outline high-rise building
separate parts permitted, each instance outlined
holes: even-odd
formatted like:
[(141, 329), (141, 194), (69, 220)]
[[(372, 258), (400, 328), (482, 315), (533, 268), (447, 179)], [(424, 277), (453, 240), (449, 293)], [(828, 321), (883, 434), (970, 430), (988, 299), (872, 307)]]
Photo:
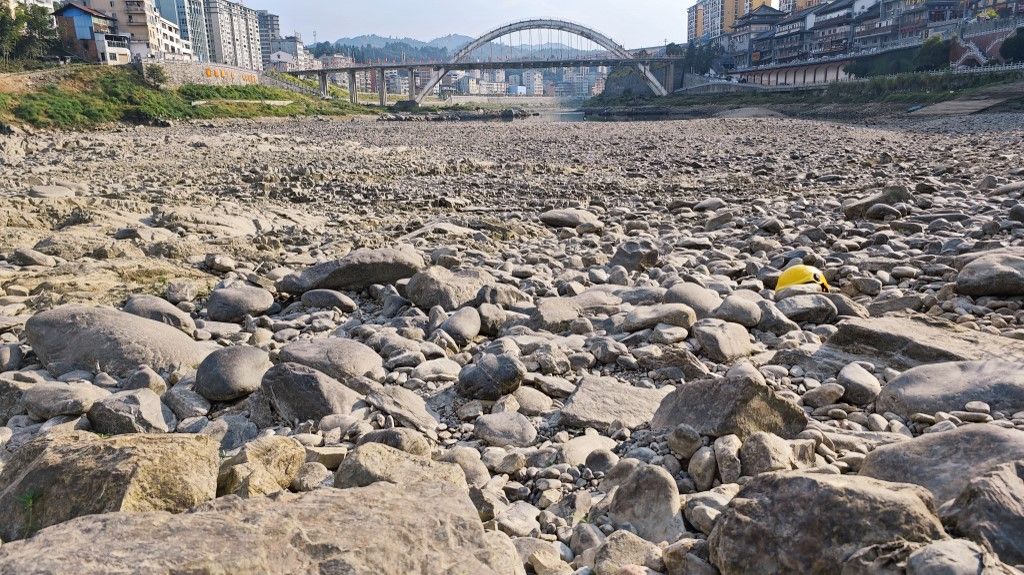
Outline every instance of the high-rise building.
[(130, 39), (130, 48), (133, 56), (144, 59), (159, 59), (190, 60), (194, 58), (191, 43), (183, 39), (177, 22), (163, 17), (157, 7), (155, 0), (79, 0), (80, 5), (109, 14), (116, 19), (118, 33), (127, 35)]
[(280, 17), (265, 10), (260, 10), (258, 13), (260, 32), (260, 42), (262, 58), (265, 66), (270, 62), (271, 56), (274, 50), (272, 45), (274, 41), (281, 38)]
[(206, 0), (206, 19), (210, 59), (214, 62), (255, 70), (264, 70), (260, 38), (259, 16), (256, 10), (248, 8), (241, 4), (227, 0)]
[(703, 28), (704, 22), (704, 9), (705, 3), (700, 1), (687, 9), (687, 43), (699, 42), (704, 34)]
[(205, 0), (158, 0), (158, 8), (163, 17), (177, 22), (180, 28), (181, 37), (192, 44), (194, 54), (197, 60), (204, 62), (210, 62), (209, 45), (205, 13)]

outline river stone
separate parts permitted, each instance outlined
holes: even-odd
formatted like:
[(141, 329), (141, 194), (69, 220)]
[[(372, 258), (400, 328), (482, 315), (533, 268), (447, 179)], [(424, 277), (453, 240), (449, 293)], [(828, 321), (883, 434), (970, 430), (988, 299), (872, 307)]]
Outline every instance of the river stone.
[(875, 400), (882, 388), (877, 378), (858, 363), (851, 363), (841, 370), (837, 378), (838, 384), (844, 388), (842, 399), (855, 405), (865, 405)]
[(806, 294), (787, 297), (776, 303), (776, 307), (788, 318), (794, 322), (822, 324), (834, 322), (838, 316), (838, 309), (829, 298), (821, 294)]
[(891, 205), (902, 202), (912, 202), (914, 197), (910, 190), (904, 186), (893, 185), (885, 187), (879, 192), (867, 197), (846, 202), (843, 207), (843, 211), (846, 218), (851, 220), (865, 217), (868, 209), (877, 204)]
[(421, 433), (407, 428), (396, 427), (370, 431), (360, 436), (357, 444), (362, 445), (366, 443), (380, 443), (407, 453), (418, 456), (429, 456), (431, 451), (431, 445)]
[(119, 378), (127, 378), (141, 365), (147, 365), (156, 371), (173, 372), (179, 368), (195, 370), (211, 350), (207, 347), (198, 344), (179, 330), (165, 324), (106, 307), (89, 307), (78, 305), (67, 305), (37, 314), (25, 323), (25, 336), (40, 360), (51, 374), (57, 377), (76, 370), (94, 371), (99, 370)]
[(920, 365), (940, 362), (980, 360), (994, 358), (1024, 358), (1024, 343), (1013, 339), (962, 327), (945, 320), (923, 316), (907, 317), (852, 318), (839, 323), (837, 332), (809, 360), (808, 367), (835, 366), (836, 371), (854, 360), (862, 359), (877, 364), (882, 362), (895, 369), (907, 369)]
[(449, 334), (456, 343), (460, 346), (464, 346), (469, 343), (480, 334), (481, 328), (481, 319), (479, 313), (475, 308), (469, 307), (464, 307), (455, 312), (446, 320), (442, 324), (439, 329)]
[(753, 350), (747, 330), (742, 325), (717, 319), (705, 319), (699, 321), (692, 329), (693, 335), (701, 345), (703, 353), (709, 358), (717, 362), (727, 363), (750, 355)]
[[(85, 515), (119, 511), (138, 512), (163, 510), (178, 513), (214, 498), (219, 459), (217, 442), (207, 437), (187, 434), (121, 435), (105, 439), (88, 432), (75, 431), (40, 436), (27, 443), (12, 455), (0, 472), (0, 515), (5, 519), (0, 524), (0, 539), (6, 542), (24, 538), (38, 530)], [(68, 564), (69, 571), (82, 572)]]
[(1024, 364), (993, 359), (974, 362), (948, 362), (919, 366), (906, 371), (885, 386), (878, 398), (877, 411), (881, 413), (889, 411), (907, 418), (914, 413), (933, 414), (940, 411), (962, 410), (968, 401), (979, 401), (987, 403), (993, 410), (1011, 414), (1024, 410)]
[(620, 421), (628, 428), (632, 429), (650, 421), (661, 402), (671, 390), (670, 385), (659, 389), (648, 389), (635, 387), (611, 377), (596, 377), (586, 376), (566, 402), (561, 413), (563, 424), (579, 428), (593, 427), (599, 429), (607, 429), (613, 422)]
[(975, 259), (963, 267), (958, 274), (956, 282), (957, 291), (962, 294), (973, 296), (1015, 296), (1024, 295), (1024, 257), (1007, 254), (992, 254)]
[[(239, 453), (223, 462), (218, 477), (218, 495), (237, 494), (247, 497), (265, 495), (288, 489), (306, 458), (306, 450), (296, 439), (275, 435), (267, 435), (246, 443)], [(266, 483), (271, 485), (256, 492), (251, 489), (254, 474), (266, 478)]]
[(96, 402), (110, 396), (110, 392), (87, 382), (73, 382), (68, 383), (58, 382), (45, 382), (32, 385), (20, 393), (20, 398), (15, 400), (22, 406), (32, 418), (38, 421), (45, 421), (58, 416), (77, 416), (87, 413)]
[(605, 542), (598, 547), (594, 557), (594, 574), (599, 575), (618, 575), (622, 574), (622, 569), (630, 565), (643, 565), (649, 557), (655, 556), (659, 549), (656, 545), (628, 531), (619, 530), (610, 534)]
[(135, 315), (163, 323), (179, 329), (187, 334), (191, 335), (195, 332), (196, 326), (191, 316), (164, 299), (150, 295), (139, 294), (131, 296), (123, 307), (123, 311)]
[(964, 536), (995, 551), (1003, 562), (1024, 566), (1024, 459), (997, 466), (986, 473), (971, 480), (951, 505), (941, 509), (943, 520), (950, 532)]
[(458, 309), (474, 301), (477, 295), (484, 286), (498, 283), (492, 275), (480, 269), (469, 269), (452, 272), (440, 266), (433, 266), (412, 276), (406, 288), (407, 297), (420, 308), (426, 310), (439, 306), (450, 312)]
[(412, 246), (401, 245), (395, 248), (357, 249), (340, 259), (315, 265), (299, 273), (287, 276), (277, 283), (277, 288), (283, 292), (296, 294), (318, 289), (325, 289), (359, 291), (376, 284), (392, 284), (409, 277), (424, 268), (424, 259)]
[(280, 361), (302, 364), (322, 372), (342, 382), (355, 377), (369, 377), (373, 379), (382, 379), (384, 374), (383, 360), (371, 347), (354, 340), (336, 337), (330, 337), (300, 341), (288, 344), (280, 352)]
[(474, 425), (474, 435), (489, 445), (497, 447), (511, 446), (516, 447), (527, 447), (533, 444), (537, 436), (537, 432), (530, 420), (519, 412), (505, 411), (501, 412), (483, 415), (476, 419)]
[(585, 210), (577, 209), (555, 209), (544, 212), (540, 215), (541, 222), (553, 228), (575, 228), (584, 224), (591, 224), (599, 227), (601, 223), (597, 216), (592, 213)]
[(197, 371), (194, 390), (211, 402), (222, 402), (233, 401), (247, 396), (260, 388), (263, 375), (273, 366), (266, 352), (257, 348), (244, 346), (234, 346), (215, 351), (202, 362)]
[(969, 424), (947, 432), (926, 434), (916, 438), (879, 447), (869, 453), (864, 460), (859, 471), (860, 475), (895, 482), (912, 483), (926, 487), (934, 493), (936, 500), (941, 503), (957, 497), (973, 478), (981, 476), (996, 466), (1024, 458), (1024, 433), (986, 424)]
[(693, 309), (684, 304), (661, 304), (650, 306), (640, 306), (635, 308), (627, 314), (622, 325), (623, 332), (635, 332), (655, 327), (656, 325), (663, 324), (686, 328), (690, 328), (696, 321), (696, 315)]
[(264, 374), (261, 383), (261, 388), (275, 410), (281, 418), (288, 422), (297, 421), (319, 420), (327, 415), (350, 413), (355, 404), (362, 399), (361, 395), (326, 374), (304, 365), (286, 362), (273, 367)]
[(443, 482), (460, 488), (464, 490), (468, 489), (463, 469), (456, 464), (433, 461), (427, 458), (410, 454), (380, 443), (372, 442), (357, 446), (339, 466), (334, 479), (334, 486), (343, 489), (366, 486), (378, 482), (386, 482), (404, 485), (423, 482)]
[(175, 429), (177, 422), (170, 408), (164, 405), (157, 394), (148, 388), (118, 392), (95, 403), (87, 413), (93, 431), (107, 435), (114, 435), (138, 433), (166, 433)]
[(685, 304), (692, 308), (696, 314), (698, 319), (712, 317), (714, 313), (723, 302), (721, 296), (715, 291), (694, 283), (684, 282), (672, 286), (666, 294), (664, 299), (665, 303), (680, 303)]
[(620, 245), (609, 262), (608, 266), (621, 266), (630, 271), (643, 271), (656, 265), (659, 257), (659, 252), (656, 246), (650, 240), (642, 239), (640, 240), (629, 240)]
[(927, 490), (912, 485), (888, 483), (863, 477), (791, 472), (763, 474), (752, 478), (741, 490), (718, 520), (709, 538), (710, 559), (723, 575), (740, 575), (750, 573), (777, 573), (826, 574), (839, 573), (846, 558), (859, 549), (873, 544), (903, 541), (924, 543), (946, 537)]
[(637, 535), (653, 543), (674, 542), (686, 531), (682, 517), (679, 490), (671, 474), (662, 467), (641, 462), (616, 489), (611, 503), (608, 509), (609, 517), (617, 524), (631, 524)]
[(417, 429), (431, 439), (437, 440), (437, 432), (438, 416), (429, 410), (424, 400), (414, 392), (399, 386), (385, 386), (366, 395), (365, 401), (374, 407), (392, 416), (403, 425)]
[(514, 575), (520, 572), (509, 566), (507, 546), (498, 547), (485, 534), (483, 526), (464, 488), (438, 483), (396, 485), (384, 482), (357, 489), (318, 489), (309, 493), (243, 500), (225, 497), (181, 515), (157, 512), (141, 513), (115, 513), (86, 517), (41, 531), (34, 539), (0, 546), (0, 573), (18, 573), (99, 575), (113, 572), (134, 573), (172, 573), (190, 565), (209, 573), (259, 573), (265, 575), (290, 575), (298, 573), (334, 573), (371, 574), (396, 573), (462, 573), (478, 575)]
[(235, 323), (240, 322), (247, 316), (259, 316), (265, 314), (274, 304), (273, 294), (262, 288), (251, 286), (235, 287), (223, 288), (214, 290), (207, 301), (207, 310), (209, 318), (214, 321)]
[(704, 436), (718, 437), (733, 434), (743, 440), (755, 433), (763, 431), (773, 433), (784, 438), (793, 438), (805, 428), (806, 416), (798, 406), (780, 397), (766, 384), (744, 376), (732, 376), (724, 378), (707, 379), (679, 384), (661, 403), (651, 421), (652, 430), (670, 430), (681, 424), (687, 424)]
[(463, 397), (488, 401), (497, 401), (500, 397), (512, 393), (519, 388), (527, 372), (525, 365), (517, 358), (511, 355), (484, 354), (476, 361), (462, 368), (459, 374), (456, 389)]
[(346, 295), (338, 291), (327, 289), (316, 289), (303, 293), (301, 299), (303, 305), (309, 308), (326, 309), (332, 309), (336, 308), (344, 312), (353, 312), (358, 308), (357, 304), (350, 298)]

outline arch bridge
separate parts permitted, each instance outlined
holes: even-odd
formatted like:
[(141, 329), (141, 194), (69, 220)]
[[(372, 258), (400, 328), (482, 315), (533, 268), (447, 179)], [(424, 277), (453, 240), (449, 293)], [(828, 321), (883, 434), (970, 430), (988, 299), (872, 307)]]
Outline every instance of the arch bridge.
[[(417, 70), (430, 70), (430, 77), (418, 88), (415, 81), (409, 81), (409, 100), (421, 103), (449, 72), (473, 70), (518, 69), (569, 67), (617, 66), (634, 65), (655, 96), (664, 96), (669, 93), (666, 84), (671, 87), (675, 74), (675, 64), (681, 63), (682, 57), (652, 57), (643, 52), (632, 53), (604, 34), (583, 25), (559, 19), (529, 19), (501, 26), (477, 38), (461, 49), (448, 62), (361, 64), (338, 68), (294, 71), (289, 74), (300, 77), (318, 76), (321, 96), (329, 97), (329, 76), (347, 74), (349, 94), (353, 103), (357, 103), (356, 72), (374, 70), (382, 73), (388, 70), (407, 70), (413, 79)], [(565, 34), (569, 38), (575, 37), (581, 45), (585, 40), (601, 50), (586, 50), (572, 49), (548, 54), (545, 58), (514, 56), (502, 58), (500, 52), (497, 59), (493, 53), (495, 42), (504, 38), (513, 38), (525, 34), (532, 40), (534, 32), (543, 40), (545, 31)], [(667, 71), (664, 84), (652, 70), (652, 64), (665, 64)], [(381, 105), (386, 104), (386, 83), (380, 80), (379, 86)]]

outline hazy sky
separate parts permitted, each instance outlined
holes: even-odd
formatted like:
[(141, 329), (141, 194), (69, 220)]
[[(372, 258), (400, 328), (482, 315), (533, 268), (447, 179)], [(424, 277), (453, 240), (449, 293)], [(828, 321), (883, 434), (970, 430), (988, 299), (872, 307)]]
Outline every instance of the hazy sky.
[(379, 0), (244, 0), (248, 7), (267, 10), (280, 14), (282, 33), (301, 32), (305, 41), (312, 42), (314, 30), (321, 41), (372, 33), (396, 37), (409, 37), (426, 40), (452, 33), (478, 36), (505, 23), (533, 17), (556, 17), (581, 23), (602, 32), (626, 47), (639, 47), (662, 44), (665, 40), (681, 42), (685, 40), (685, 7), (695, 0)]

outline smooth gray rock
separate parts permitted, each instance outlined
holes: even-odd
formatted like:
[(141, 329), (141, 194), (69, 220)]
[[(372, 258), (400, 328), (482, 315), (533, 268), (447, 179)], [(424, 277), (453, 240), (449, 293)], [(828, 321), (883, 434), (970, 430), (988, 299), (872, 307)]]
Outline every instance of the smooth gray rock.
[(865, 198), (852, 200), (844, 204), (843, 209), (844, 214), (847, 219), (858, 219), (863, 218), (871, 207), (878, 204), (891, 205), (902, 202), (912, 202), (914, 197), (910, 190), (904, 186), (895, 185), (885, 187), (879, 192)]
[(391, 415), (403, 425), (417, 429), (432, 439), (437, 440), (437, 432), (438, 416), (429, 410), (424, 400), (413, 391), (398, 386), (385, 386), (366, 395), (365, 401), (376, 408)]
[(860, 475), (889, 481), (916, 484), (928, 488), (940, 504), (958, 496), (973, 478), (981, 476), (997, 466), (1024, 458), (1024, 432), (1004, 429), (993, 425), (983, 424), (969, 424), (947, 432), (926, 434), (916, 438), (879, 447), (867, 454), (859, 471)]
[(360, 436), (357, 445), (362, 445), (368, 443), (380, 443), (413, 455), (426, 457), (430, 455), (431, 445), (422, 434), (412, 429), (396, 427), (371, 431)]
[(959, 293), (972, 296), (1017, 296), (1024, 295), (1024, 258), (1008, 254), (994, 254), (981, 257), (970, 262), (961, 269), (957, 277), (956, 286)]
[(684, 282), (672, 286), (666, 294), (664, 299), (665, 303), (679, 303), (686, 304), (694, 310), (699, 320), (712, 317), (714, 313), (724, 301), (717, 292), (694, 283)]
[(838, 310), (836, 306), (829, 298), (822, 294), (806, 294), (787, 297), (776, 303), (777, 308), (789, 319), (798, 323), (807, 323), (824, 324), (834, 322), (838, 316)]
[(191, 335), (195, 332), (196, 326), (191, 316), (164, 299), (150, 295), (132, 295), (123, 307), (123, 311), (142, 317), (163, 323), (179, 329), (187, 334)]
[(621, 266), (630, 271), (641, 271), (655, 266), (658, 262), (659, 252), (656, 246), (649, 240), (642, 239), (638, 240), (628, 240), (619, 246), (609, 263), (609, 267), (616, 266)]
[(96, 402), (110, 396), (110, 392), (86, 382), (46, 382), (32, 385), (21, 393), (20, 402), (31, 417), (38, 421), (45, 421), (58, 416), (75, 416), (87, 413)]
[(286, 362), (272, 367), (263, 375), (261, 385), (262, 390), (279, 416), (286, 421), (296, 421), (319, 420), (327, 415), (350, 413), (354, 405), (362, 399), (361, 395), (325, 374), (307, 366)]
[(842, 369), (837, 377), (837, 381), (844, 389), (843, 399), (855, 405), (865, 405), (875, 400), (882, 390), (882, 386), (876, 377), (857, 363), (851, 363)]
[(329, 337), (293, 342), (280, 350), (280, 361), (298, 363), (318, 370), (344, 383), (348, 379), (359, 377), (369, 377), (373, 379), (383, 378), (383, 359), (370, 347), (354, 340), (336, 337)]
[(498, 283), (492, 275), (480, 269), (467, 269), (454, 272), (439, 266), (434, 266), (413, 275), (406, 287), (407, 298), (423, 310), (428, 310), (435, 306), (440, 306), (446, 311), (453, 311), (473, 302), (483, 286)]
[(245, 346), (235, 346), (221, 349), (209, 355), (200, 365), (197, 371), (194, 390), (211, 402), (226, 402), (243, 398), (259, 389), (264, 375), (272, 366), (268, 354), (261, 349)]
[(652, 543), (675, 542), (686, 531), (680, 510), (681, 506), (678, 487), (671, 474), (661, 467), (642, 463), (634, 469), (615, 491), (610, 507), (608, 508), (609, 516), (618, 524), (628, 523), (636, 529), (636, 534)]
[(987, 403), (993, 410), (1011, 414), (1024, 410), (1024, 363), (993, 359), (979, 362), (948, 362), (919, 366), (906, 371), (885, 386), (878, 397), (877, 408), (880, 412), (888, 411), (907, 417), (914, 413), (924, 413), (933, 414), (940, 411), (962, 410), (968, 401), (981, 401)]
[(583, 224), (602, 225), (597, 216), (592, 213), (585, 210), (577, 209), (555, 209), (544, 212), (540, 216), (541, 222), (553, 228), (575, 228)]
[(488, 401), (497, 401), (500, 397), (512, 393), (518, 389), (527, 373), (525, 365), (517, 358), (511, 355), (484, 354), (475, 362), (465, 366), (460, 372), (456, 389), (463, 397)]
[(441, 324), (440, 329), (449, 334), (458, 345), (464, 346), (469, 343), (480, 334), (481, 328), (481, 318), (478, 311), (472, 307), (465, 307), (456, 311), (446, 320)]
[(195, 370), (212, 348), (198, 344), (179, 330), (165, 324), (108, 308), (67, 305), (35, 315), (26, 322), (25, 333), (29, 343), (49, 372), (56, 377), (75, 370), (102, 371), (119, 378), (127, 377), (140, 365), (147, 365), (158, 371), (171, 372), (177, 369)]
[(358, 249), (337, 260), (315, 265), (299, 273), (284, 277), (277, 285), (278, 289), (287, 293), (302, 293), (317, 289), (325, 289), (358, 291), (363, 290), (375, 284), (392, 284), (409, 277), (424, 268), (424, 259), (412, 246), (401, 245), (397, 247), (373, 249), (364, 248)]
[(302, 294), (301, 300), (304, 306), (309, 308), (330, 309), (337, 308), (344, 312), (351, 312), (357, 309), (356, 303), (346, 295), (338, 291), (327, 289), (315, 289)]
[(705, 319), (698, 322), (692, 329), (693, 335), (701, 345), (703, 353), (713, 361), (727, 363), (750, 355), (753, 350), (747, 330), (740, 324), (728, 322), (717, 319)]
[(242, 286), (217, 289), (213, 291), (207, 301), (207, 309), (209, 318), (214, 321), (234, 323), (241, 322), (247, 316), (259, 316), (265, 314), (274, 304), (273, 295), (267, 290), (252, 286)]
[(489, 445), (499, 447), (513, 446), (518, 447), (527, 447), (533, 444), (537, 436), (537, 431), (527, 417), (516, 412), (502, 412), (483, 415), (477, 418), (474, 423), (474, 435)]
[(467, 489), (464, 473), (458, 465), (442, 462), (436, 462), (424, 457), (413, 455), (381, 443), (371, 442), (359, 446), (350, 453), (338, 468), (334, 478), (334, 486), (343, 489), (367, 486), (379, 482), (385, 482), (403, 485), (440, 482)]

